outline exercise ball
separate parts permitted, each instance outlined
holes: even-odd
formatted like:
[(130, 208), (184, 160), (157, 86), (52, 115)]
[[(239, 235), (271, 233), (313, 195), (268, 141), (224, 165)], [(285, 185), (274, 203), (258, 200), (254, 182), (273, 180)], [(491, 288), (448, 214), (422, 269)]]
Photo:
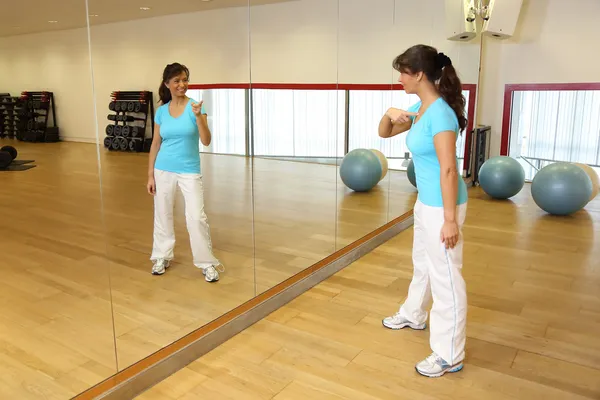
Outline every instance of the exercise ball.
[(589, 199), (590, 202), (592, 200), (596, 197), (600, 191), (600, 178), (596, 172), (593, 168), (586, 164), (578, 163), (574, 163), (574, 165), (576, 165), (583, 169), (590, 178), (592, 182), (592, 193)]
[(516, 159), (506, 156), (497, 156), (486, 160), (479, 170), (479, 184), (485, 193), (496, 199), (507, 199), (514, 196), (521, 191), (525, 182), (525, 173), (523, 167)]
[(407, 177), (411, 184), (416, 188), (417, 188), (416, 178), (413, 160), (411, 159), (407, 168)]
[(373, 151), (365, 149), (356, 149), (349, 152), (343, 159), (340, 168), (340, 176), (344, 184), (349, 188), (358, 192), (363, 192), (372, 189), (380, 180), (382, 173), (382, 168), (381, 163)]
[(544, 167), (537, 172), (531, 184), (531, 193), (534, 201), (540, 208), (550, 214), (557, 215), (567, 215), (578, 211), (584, 207), (588, 202), (592, 193), (592, 181), (583, 169), (573, 164), (565, 162), (557, 162)]
[(388, 171), (388, 164), (387, 159), (383, 153), (376, 149), (371, 149), (371, 150), (378, 158), (381, 164), (382, 168), (382, 172), (381, 176), (380, 181), (384, 179)]

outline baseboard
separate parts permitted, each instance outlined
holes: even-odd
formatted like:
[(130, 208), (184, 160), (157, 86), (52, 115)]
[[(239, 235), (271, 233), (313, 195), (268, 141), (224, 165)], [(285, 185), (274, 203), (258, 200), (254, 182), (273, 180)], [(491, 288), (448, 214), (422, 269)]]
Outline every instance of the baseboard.
[(139, 362), (118, 373), (114, 376), (74, 398), (73, 400), (131, 400), (239, 333), (283, 306), (292, 300), (373, 250), (413, 224), (413, 212), (410, 211), (310, 267), (304, 270), (231, 311)]

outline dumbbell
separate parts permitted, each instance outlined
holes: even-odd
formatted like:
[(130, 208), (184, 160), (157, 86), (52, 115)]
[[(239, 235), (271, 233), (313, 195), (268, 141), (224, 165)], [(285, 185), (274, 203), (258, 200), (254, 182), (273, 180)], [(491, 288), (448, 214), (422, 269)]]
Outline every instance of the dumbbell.
[(117, 121), (124, 121), (128, 122), (141, 121), (145, 121), (146, 119), (144, 118), (136, 117), (128, 115), (118, 115), (120, 116), (116, 116)]
[(122, 135), (122, 130), (123, 126), (118, 125), (114, 125), (113, 132), (114, 136), (118, 137)]
[(110, 150), (116, 151), (114, 150), (119, 150), (119, 137), (113, 137), (111, 143), (111, 145)]
[(140, 138), (144, 136), (145, 132), (144, 128), (137, 126), (132, 126), (131, 129), (131, 137), (134, 138)]
[(119, 139), (118, 137), (119, 143), (119, 147), (121, 151), (127, 151), (129, 147), (128, 141), (126, 138), (122, 137), (120, 137)]
[(13, 161), (17, 157), (18, 153), (16, 149), (14, 147), (10, 146), (5, 146), (0, 149), (0, 169), (4, 169), (8, 167)]
[(133, 152), (140, 152), (143, 150), (143, 146), (144, 144), (142, 139), (140, 138), (133, 138), (135, 139), (130, 139), (128, 143), (129, 147), (129, 150)]

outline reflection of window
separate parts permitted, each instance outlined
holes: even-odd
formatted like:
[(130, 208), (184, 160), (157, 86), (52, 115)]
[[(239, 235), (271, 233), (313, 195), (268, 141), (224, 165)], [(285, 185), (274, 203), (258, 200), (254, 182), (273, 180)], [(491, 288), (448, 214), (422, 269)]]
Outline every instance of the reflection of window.
[(345, 96), (344, 91), (330, 90), (307, 90), (253, 89), (253, 128), (254, 154), (260, 156), (325, 157), (336, 157), (336, 152), (343, 155), (344, 137), (344, 114)]
[(532, 179), (535, 173), (535, 167), (540, 168), (554, 161), (578, 162), (595, 165), (600, 165), (600, 90), (555, 90), (551, 91), (514, 91), (512, 97), (509, 156), (519, 158), (526, 171), (526, 179)]
[(197, 101), (202, 100), (208, 113), (208, 120), (212, 135), (212, 142), (210, 146), (203, 149), (203, 151), (216, 153), (233, 154), (239, 154), (244, 155), (246, 151), (246, 100), (245, 89), (207, 89), (203, 90), (190, 90), (186, 93), (189, 97)]
[[(418, 101), (418, 97), (400, 90), (351, 90), (349, 98), (349, 150), (360, 148), (373, 148), (380, 149), (387, 157), (402, 158), (409, 151), (406, 146), (405, 134), (398, 136), (391, 140), (381, 139), (378, 135), (378, 126), (381, 118), (390, 105), (396, 108), (407, 109)], [(459, 158), (464, 157), (465, 131), (457, 138), (457, 154)], [(469, 90), (462, 93), (466, 100), (465, 115), (468, 111)]]

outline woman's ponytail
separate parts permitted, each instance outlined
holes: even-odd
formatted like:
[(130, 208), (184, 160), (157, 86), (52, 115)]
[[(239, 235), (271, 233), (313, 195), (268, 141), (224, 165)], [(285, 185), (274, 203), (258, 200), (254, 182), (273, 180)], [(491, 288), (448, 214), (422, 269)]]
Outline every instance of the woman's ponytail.
[(460, 131), (463, 131), (467, 125), (467, 120), (465, 116), (465, 111), (466, 101), (462, 93), (462, 84), (449, 58), (442, 53), (438, 53), (438, 57), (440, 58), (442, 70), (438, 85), (438, 91), (442, 97), (455, 113), (458, 119)]

